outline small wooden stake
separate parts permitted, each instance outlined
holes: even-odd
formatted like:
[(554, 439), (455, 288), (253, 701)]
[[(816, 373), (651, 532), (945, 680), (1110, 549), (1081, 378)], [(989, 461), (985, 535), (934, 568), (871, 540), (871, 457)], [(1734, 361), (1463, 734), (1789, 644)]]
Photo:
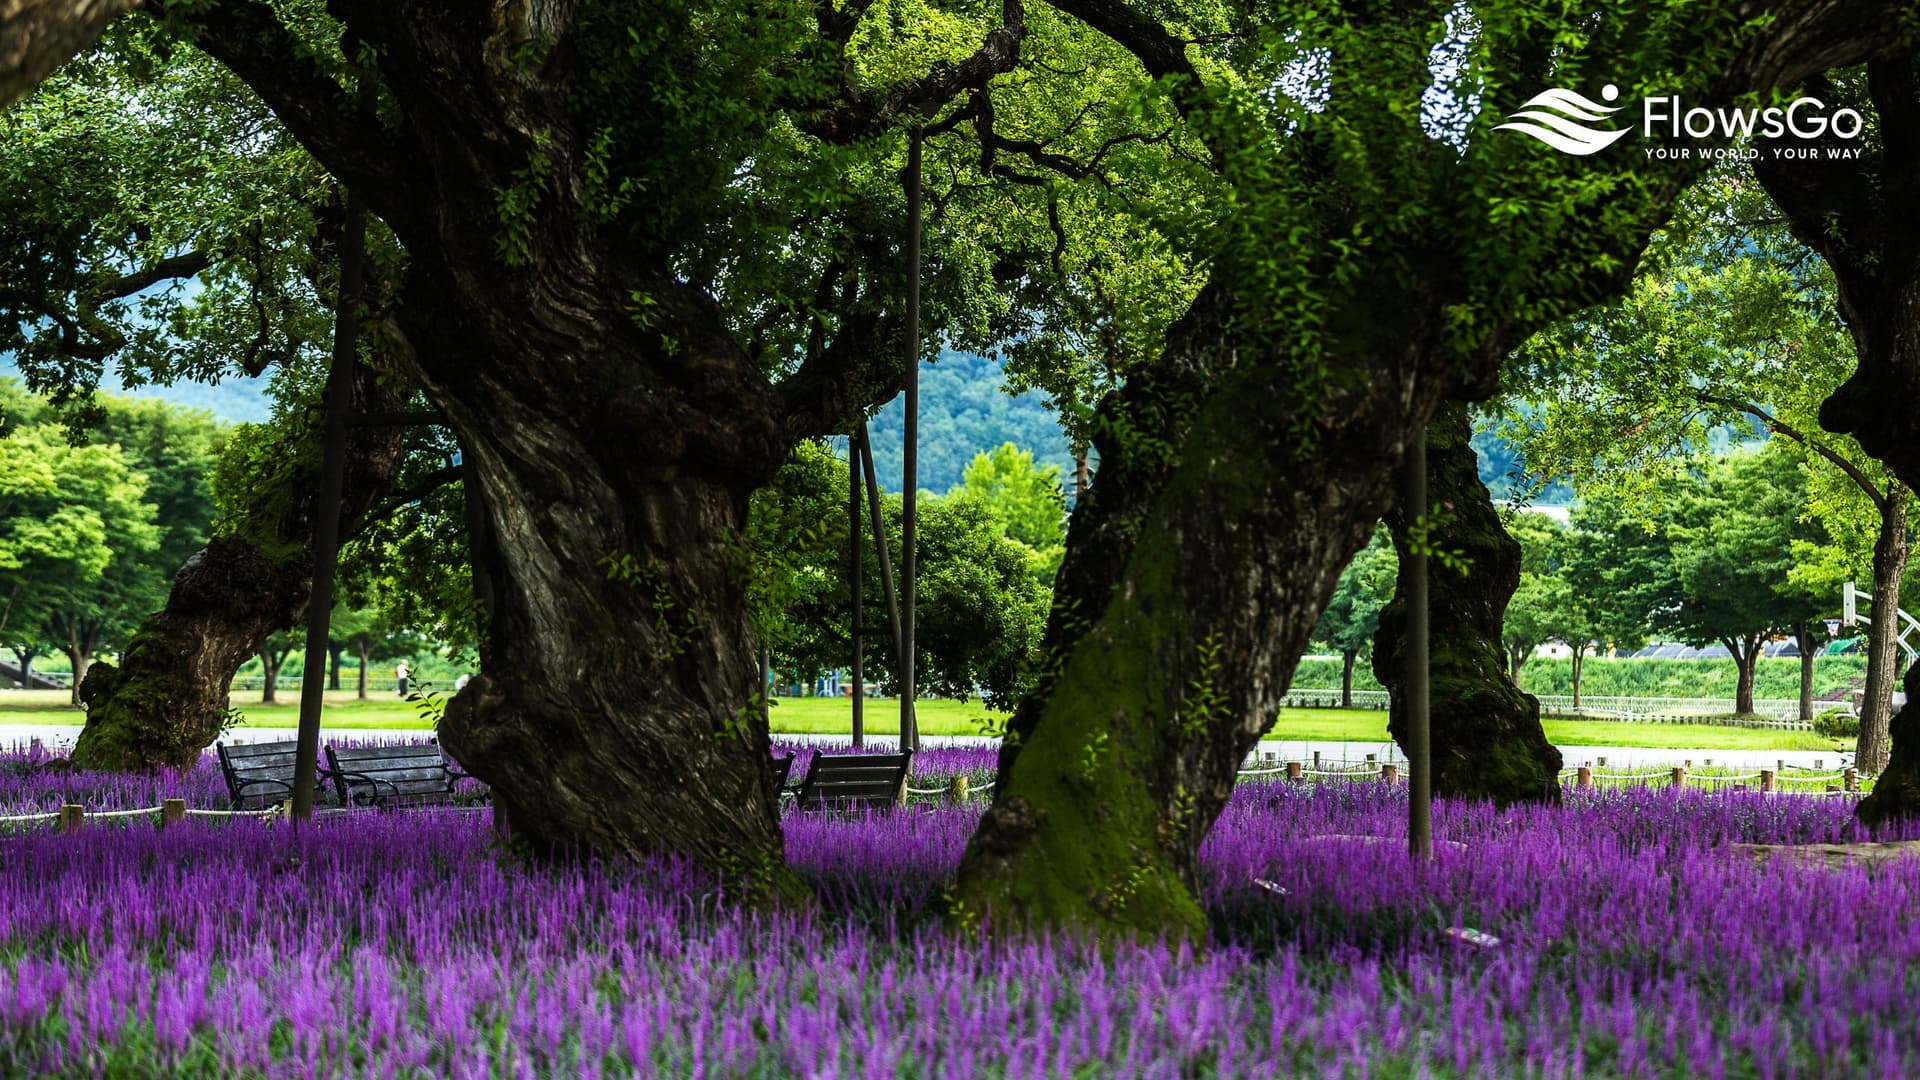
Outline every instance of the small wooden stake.
[(1286, 762), (1287, 778), (1291, 781), (1298, 781), (1303, 779), (1303, 766), (1301, 762), (1295, 761)]
[(72, 833), (81, 828), (84, 822), (84, 806), (77, 804), (63, 804), (59, 810), (59, 829), (61, 833)]
[(949, 783), (947, 794), (950, 800), (956, 804), (965, 802), (968, 796), (968, 778), (964, 774), (953, 776)]
[(1398, 779), (1398, 769), (1396, 765), (1392, 764), (1386, 764), (1381, 767), (1380, 777), (1383, 782), (1390, 784), (1397, 783)]
[(1772, 770), (1761, 770), (1760, 775), (1760, 790), (1764, 793), (1772, 793), (1775, 789), (1775, 781), (1776, 773)]
[(1857, 770), (1853, 768), (1846, 768), (1843, 773), (1843, 778), (1844, 790), (1848, 792), (1855, 792), (1859, 791), (1859, 784)]
[(1671, 777), (1672, 786), (1677, 790), (1682, 788), (1685, 782), (1687, 771), (1686, 767), (1673, 767)]
[(1589, 789), (1593, 787), (1593, 777), (1591, 767), (1583, 766), (1577, 770), (1576, 786), (1580, 789)]
[(185, 818), (186, 805), (184, 799), (178, 798), (163, 799), (159, 827), (163, 829), (171, 825), (182, 823)]

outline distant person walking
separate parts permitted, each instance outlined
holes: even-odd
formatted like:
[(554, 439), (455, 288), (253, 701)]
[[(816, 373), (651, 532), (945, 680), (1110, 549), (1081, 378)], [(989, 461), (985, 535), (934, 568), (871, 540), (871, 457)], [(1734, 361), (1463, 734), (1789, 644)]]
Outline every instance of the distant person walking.
[(403, 660), (396, 665), (397, 690), (398, 696), (406, 696), (408, 689), (408, 684), (411, 671), (407, 662)]

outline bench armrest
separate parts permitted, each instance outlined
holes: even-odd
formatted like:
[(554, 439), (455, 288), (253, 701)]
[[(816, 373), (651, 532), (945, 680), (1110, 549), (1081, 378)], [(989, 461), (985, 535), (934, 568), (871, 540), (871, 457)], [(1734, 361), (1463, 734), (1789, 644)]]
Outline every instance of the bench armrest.
[(358, 782), (374, 790), (370, 800), (358, 793), (352, 792), (349, 787), (349, 794), (353, 801), (364, 806), (378, 804), (382, 798), (378, 789), (383, 785), (391, 790), (391, 799), (399, 800), (400, 793), (397, 787), (389, 781), (350, 770), (341, 769), (331, 774), (347, 781), (349, 785)]

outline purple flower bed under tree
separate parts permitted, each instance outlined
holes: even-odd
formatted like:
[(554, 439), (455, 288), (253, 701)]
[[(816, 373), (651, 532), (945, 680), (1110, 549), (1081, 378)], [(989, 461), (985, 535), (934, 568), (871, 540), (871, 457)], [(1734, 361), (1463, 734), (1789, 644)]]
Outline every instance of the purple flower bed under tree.
[[(1833, 871), (1735, 856), (1727, 843), (1857, 839), (1848, 800), (1636, 791), (1575, 796), (1564, 811), (1441, 804), (1439, 854), (1423, 869), (1405, 858), (1403, 791), (1370, 782), (1300, 788), (1265, 781), (1243, 785), (1202, 853), (1215, 942), (1202, 954), (1150, 946), (1101, 951), (1064, 938), (1005, 945), (945, 934), (935, 917), (979, 804), (852, 818), (788, 815), (787, 854), (821, 897), (817, 909), (768, 917), (732, 909), (715, 881), (676, 864), (526, 865), (497, 848), (483, 813), (438, 811), (345, 814), (296, 833), (284, 823), (90, 824), (73, 837), (41, 829), (0, 837), (0, 1075), (919, 1077), (1538, 1076), (1910, 1076), (1920, 1073), (1920, 861)], [(218, 777), (204, 768), (183, 776), (92, 787), (93, 805), (106, 810), (173, 793), (200, 804), (219, 797)], [(26, 788), (85, 785), (87, 774), (21, 776), (1, 769), (0, 813), (59, 803)], [(927, 755), (916, 782), (982, 765), (955, 751), (950, 762)], [(1462, 927), (1496, 936), (1500, 944), (1477, 948), (1448, 933)]]

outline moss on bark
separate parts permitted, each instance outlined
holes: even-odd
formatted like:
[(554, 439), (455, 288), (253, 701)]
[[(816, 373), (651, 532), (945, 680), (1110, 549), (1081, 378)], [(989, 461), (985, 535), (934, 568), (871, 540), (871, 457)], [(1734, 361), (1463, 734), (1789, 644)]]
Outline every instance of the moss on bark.
[[(1430, 547), (1456, 556), (1429, 558), (1430, 716), (1434, 793), (1442, 797), (1491, 799), (1497, 802), (1559, 802), (1561, 754), (1545, 739), (1536, 698), (1521, 691), (1506, 672), (1502, 639), (1504, 612), (1520, 577), (1520, 546), (1506, 531), (1478, 472), (1466, 406), (1452, 403), (1438, 413), (1428, 429)], [(1404, 569), (1399, 591), (1382, 614), (1372, 663), (1379, 682), (1392, 690), (1400, 683), (1404, 634), (1404, 574), (1412, 535), (1405, 509), (1397, 506), (1387, 519)], [(1388, 731), (1404, 747), (1407, 718), (1402, 694), (1392, 695)]]

